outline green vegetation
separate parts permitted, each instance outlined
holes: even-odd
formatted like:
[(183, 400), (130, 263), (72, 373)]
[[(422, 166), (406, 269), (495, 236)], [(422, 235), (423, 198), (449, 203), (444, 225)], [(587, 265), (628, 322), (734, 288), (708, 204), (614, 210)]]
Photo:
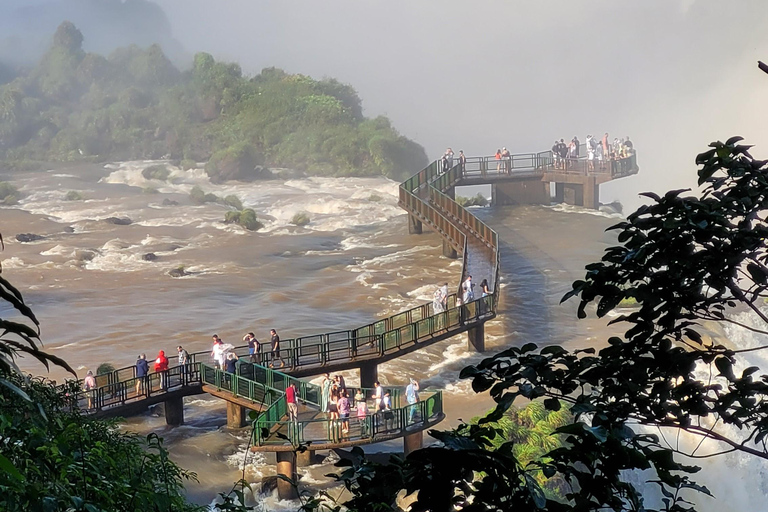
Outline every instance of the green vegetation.
[(8, 182), (0, 182), (0, 204), (11, 205), (18, 203), (19, 193), (17, 188)]
[(290, 223), (297, 226), (304, 226), (310, 223), (310, 218), (307, 212), (299, 212), (294, 215), (291, 220)]
[(229, 195), (223, 198), (223, 204), (234, 208), (239, 211), (243, 210), (243, 206), (242, 203), (238, 197), (234, 195)]
[(455, 200), (460, 206), (464, 207), (475, 206), (479, 206), (484, 207), (488, 205), (488, 201), (482, 194), (478, 193), (478, 194), (474, 196), (469, 198), (460, 196), (456, 196)]
[(201, 205), (210, 202), (220, 202), (220, 198), (212, 193), (205, 193), (202, 188), (196, 185), (190, 192), (190, 199), (193, 204)]
[(226, 212), (224, 220), (225, 223), (235, 223), (248, 230), (253, 231), (257, 231), (265, 226), (258, 220), (255, 211), (251, 209), (245, 209), (240, 211), (232, 211)]
[(158, 194), (159, 192), (159, 190), (157, 188), (153, 187), (143, 187), (142, 189), (142, 193), (145, 194)]
[(159, 165), (153, 165), (146, 168), (142, 171), (142, 176), (146, 179), (150, 179), (162, 181), (166, 181), (170, 175), (170, 172), (165, 165), (157, 164)]
[(83, 196), (77, 191), (72, 190), (68, 191), (64, 198), (65, 201), (78, 201), (83, 200)]
[(369, 201), (374, 202), (378, 202), (382, 201), (382, 197), (376, 194), (371, 194), (368, 199)]
[(61, 161), (80, 160), (157, 159), (167, 155), (182, 162), (182, 167), (189, 168), (210, 159), (205, 169), (213, 181), (262, 179), (272, 177), (265, 166), (285, 167), (323, 175), (384, 175), (397, 178), (428, 163), (422, 147), (397, 133), (385, 117), (366, 119), (362, 114), (361, 101), (354, 89), (333, 79), (316, 80), (306, 76), (289, 74), (271, 67), (252, 77), (244, 76), (238, 64), (217, 62), (207, 53), (196, 54), (190, 71), (180, 73), (165, 56), (159, 46), (121, 48), (106, 57), (82, 51), (82, 34), (68, 21), (57, 29), (51, 48), (37, 66), (0, 88), (0, 158), (18, 163), (30, 159)]
[(186, 170), (193, 169), (197, 167), (197, 162), (193, 160), (189, 159), (182, 159), (180, 163), (181, 169)]

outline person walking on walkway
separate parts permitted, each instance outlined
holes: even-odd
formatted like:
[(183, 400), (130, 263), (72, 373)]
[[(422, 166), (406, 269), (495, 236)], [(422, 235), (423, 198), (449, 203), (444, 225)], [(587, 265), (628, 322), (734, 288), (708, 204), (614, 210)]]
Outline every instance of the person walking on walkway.
[(349, 433), (349, 418), (351, 409), (347, 391), (342, 389), (338, 402), (338, 406), (339, 414), (341, 421), (341, 425), (342, 433)]
[(474, 300), (474, 290), (473, 292), (474, 283), (472, 283), (472, 277), (470, 274), (462, 284), (462, 300), (465, 305)]
[(394, 414), (392, 410), (391, 403), (391, 399), (390, 392), (386, 391), (382, 399), (382, 408), (384, 420), (385, 429), (388, 431), (394, 429)]
[(355, 395), (354, 399), (357, 412), (357, 417), (360, 428), (361, 435), (367, 435), (366, 418), (368, 414), (368, 409), (365, 395), (362, 389), (359, 389)]
[(406, 399), (409, 405), (409, 419), (408, 423), (409, 425), (414, 423), (415, 418), (418, 407), (417, 403), (419, 402), (419, 384), (414, 378), (410, 378), (409, 384), (406, 388)]
[(145, 393), (147, 388), (146, 384), (147, 378), (149, 371), (149, 366), (144, 353), (143, 353), (138, 356), (136, 363), (136, 392), (138, 396)]
[(92, 371), (89, 370), (83, 382), (83, 386), (86, 393), (87, 401), (87, 407), (89, 410), (94, 408), (94, 397), (96, 386), (96, 381)]
[(323, 379), (321, 383), (321, 398), (320, 405), (322, 413), (329, 413), (330, 392), (332, 381), (330, 378), (329, 373), (323, 373)]
[(374, 391), (373, 395), (374, 407), (374, 413), (378, 413), (381, 409), (382, 405), (383, 394), (383, 390), (378, 380), (374, 384)]
[(249, 354), (250, 361), (257, 364), (261, 364), (261, 360), (260, 345), (258, 341), (255, 337), (254, 333), (250, 332), (244, 336), (243, 340), (247, 343)]
[(167, 375), (169, 362), (163, 350), (160, 350), (154, 364), (154, 371), (159, 374), (160, 380), (160, 388), (164, 390), (168, 388)]
[(296, 384), (292, 381), (286, 389), (286, 401), (288, 409), (289, 420), (294, 422), (298, 422), (298, 409), (296, 389)]
[(212, 336), (213, 342), (213, 346), (211, 356), (213, 358), (215, 367), (218, 369), (223, 370), (225, 361), (226, 353), (223, 342), (216, 333)]
[(281, 356), (280, 349), (280, 338), (275, 329), (271, 329), (270, 332), (271, 336), (270, 340), (271, 344), (271, 358), (270, 367), (274, 369), (275, 360), (278, 359), (280, 360), (280, 368), (284, 368), (285, 364)]

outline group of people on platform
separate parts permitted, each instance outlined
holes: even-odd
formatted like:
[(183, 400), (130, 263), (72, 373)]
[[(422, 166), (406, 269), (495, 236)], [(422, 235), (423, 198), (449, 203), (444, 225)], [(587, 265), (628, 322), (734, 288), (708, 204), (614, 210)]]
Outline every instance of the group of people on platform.
[[(608, 132), (600, 139), (587, 134), (585, 145), (587, 154), (587, 165), (589, 170), (594, 170), (598, 167), (603, 167), (607, 161), (626, 158), (634, 153), (633, 143), (628, 136), (622, 139), (614, 138), (611, 143)], [(576, 135), (567, 145), (563, 139), (556, 140), (551, 149), (553, 157), (553, 164), (556, 169), (562, 169), (566, 170), (574, 165), (581, 157), (581, 143)]]
[[(445, 283), (434, 291), (432, 304), (434, 313), (441, 313), (448, 310), (448, 298), (449, 296), (448, 283)], [(457, 306), (469, 303), (476, 300), (475, 289), (475, 284), (472, 280), (472, 276), (468, 275), (461, 285), (461, 294), (457, 299)], [(483, 279), (480, 284), (481, 298), (487, 297), (492, 294), (487, 279)]]
[[(453, 168), (455, 160), (453, 150), (449, 147), (442, 156), (440, 160), (440, 172), (444, 173)], [(462, 171), (466, 168), (466, 157), (463, 151), (464, 150), (460, 150), (458, 156), (456, 157), (458, 161), (457, 162), (461, 167)]]

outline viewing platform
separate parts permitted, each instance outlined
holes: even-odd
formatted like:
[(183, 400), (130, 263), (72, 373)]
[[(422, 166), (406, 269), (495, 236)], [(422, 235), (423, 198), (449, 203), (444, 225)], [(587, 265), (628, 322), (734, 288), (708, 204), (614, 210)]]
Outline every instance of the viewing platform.
[[(399, 186), (399, 205), (407, 211), (409, 233), (421, 233), (424, 223), (443, 238), (443, 255), (462, 259), (461, 276), (448, 298), (446, 311), (435, 311), (432, 301), (355, 329), (338, 330), (281, 341), (281, 358), (286, 362), (284, 372), (266, 368), (270, 343), (261, 343), (256, 362), (247, 361), (249, 348), (243, 346), (234, 348), (241, 361), (235, 374), (210, 367), (210, 351), (192, 353), (187, 364), (171, 364), (168, 370), (137, 378), (135, 365), (97, 376), (97, 387), (72, 396), (73, 406), (95, 417), (129, 416), (143, 412), (151, 405), (163, 403), (167, 425), (183, 424), (183, 397), (206, 393), (226, 401), (228, 427), (245, 427), (253, 410), (253, 450), (276, 452), (278, 474), (295, 480), (297, 463), (307, 462), (315, 450), (342, 448), (403, 438), (405, 454), (422, 446), (424, 432), (444, 419), (441, 391), (422, 391), (420, 401), (414, 404), (401, 403), (402, 390), (390, 387), (392, 402), (391, 414), (370, 414), (362, 418), (350, 419), (348, 432), (343, 432), (339, 420), (330, 420), (321, 409), (320, 388), (298, 378), (358, 368), (361, 385), (370, 399), (380, 364), (467, 331), (468, 349), (480, 352), (485, 350), (484, 323), (496, 316), (499, 297), (499, 241), (496, 232), (454, 201), (456, 185), (492, 184), (494, 204), (537, 201), (550, 204), (549, 182), (554, 182), (561, 195), (596, 207), (599, 183), (638, 172), (635, 155), (597, 168), (579, 159), (561, 166), (555, 165), (551, 152), (512, 156), (507, 160), (497, 161), (491, 157), (468, 158), (465, 165), (457, 164), (443, 172), (437, 160)], [(461, 304), (461, 283), (471, 274), (475, 283), (487, 278), (491, 292), (483, 298), (477, 285), (475, 299)], [(284, 390), (294, 382), (301, 407), (296, 421), (289, 418)], [(295, 498), (295, 488), (283, 479), (277, 480), (280, 498)]]

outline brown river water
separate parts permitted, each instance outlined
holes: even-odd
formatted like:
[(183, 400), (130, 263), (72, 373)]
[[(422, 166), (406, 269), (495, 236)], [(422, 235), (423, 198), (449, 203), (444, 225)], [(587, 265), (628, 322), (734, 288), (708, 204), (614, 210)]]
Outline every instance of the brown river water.
[[(241, 184), (211, 185), (203, 171), (173, 168), (168, 182), (146, 181), (140, 171), (155, 162), (129, 162), (120, 164), (59, 167), (47, 171), (4, 174), (0, 179), (12, 181), (26, 195), (16, 207), (0, 207), (0, 230), (7, 244), (0, 256), (4, 276), (19, 287), (40, 320), (45, 349), (67, 360), (81, 375), (103, 362), (128, 367), (142, 351), (152, 360), (160, 348), (173, 355), (179, 343), (190, 351), (208, 350), (213, 332), (227, 342), (237, 344), (248, 330), (264, 341), (273, 327), (285, 338), (356, 327), (430, 300), (437, 284), (459, 283), (461, 262), (442, 257), (437, 234), (408, 235), (405, 214), (397, 205), (397, 183), (383, 178), (309, 178)], [(620, 219), (619, 215), (562, 206), (523, 206), (472, 210), (495, 229), (502, 240), (502, 302), (499, 316), (486, 325), (486, 347), (491, 353), (512, 345), (561, 343), (571, 347), (601, 344), (609, 334), (603, 320), (576, 321), (575, 302), (558, 305), (573, 280), (583, 277), (583, 265), (598, 259), (615, 237), (603, 230)], [(198, 503), (208, 503), (240, 477), (244, 461), (246, 478), (254, 483), (275, 473), (269, 456), (247, 453), (247, 432), (227, 430), (224, 403), (205, 395), (185, 399), (185, 425), (169, 429), (155, 412), (126, 420), (124, 428), (141, 433), (160, 432), (178, 464), (197, 473), (199, 482), (188, 485), (189, 496)], [(447, 419), (440, 428), (448, 428), (485, 412), (494, 405), (487, 395), (475, 396), (468, 381), (458, 380), (459, 370), (485, 356), (467, 351), (465, 336), (458, 336), (380, 366), (379, 375), (384, 385), (405, 385), (409, 376), (419, 378), (422, 388), (443, 389)], [(265, 222), (265, 229), (254, 233), (221, 222), (227, 209), (218, 204), (192, 205), (187, 196), (194, 184), (220, 196), (235, 194)], [(301, 470), (303, 486), (327, 487), (333, 454), (325, 463)], [(279, 503), (274, 496), (262, 497), (268, 509), (296, 509), (296, 503)], [(312, 221), (304, 228), (289, 224), (294, 213), (307, 211)], [(403, 450), (401, 441), (367, 447), (368, 452)], [(14, 239), (21, 232), (46, 236), (44, 240), (21, 244)], [(39, 375), (46, 371), (32, 360), (21, 360), (22, 369)], [(166, 272), (182, 264), (191, 275), (173, 279)], [(114, 225), (102, 220), (108, 217), (130, 217), (131, 225)], [(84, 201), (63, 201), (69, 190), (79, 191)], [(344, 374), (352, 387), (359, 381), (355, 371)], [(54, 367), (49, 375), (60, 380), (65, 373)], [(143, 261), (142, 255), (153, 252), (157, 261)], [(143, 193), (145, 187), (154, 187), (158, 193)], [(163, 205), (165, 199), (179, 205)]]

